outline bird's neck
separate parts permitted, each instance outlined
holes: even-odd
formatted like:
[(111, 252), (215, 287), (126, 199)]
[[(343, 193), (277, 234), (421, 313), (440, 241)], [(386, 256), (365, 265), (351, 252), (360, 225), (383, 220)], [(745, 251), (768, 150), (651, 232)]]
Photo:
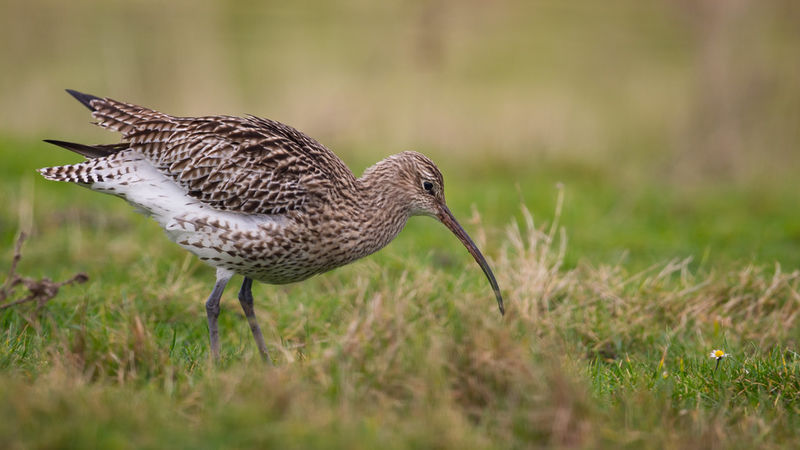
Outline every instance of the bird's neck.
[(378, 173), (367, 171), (362, 177), (356, 180), (356, 184), (358, 193), (356, 201), (358, 214), (354, 217), (354, 226), (360, 230), (354, 246), (354, 253), (361, 257), (374, 253), (390, 243), (403, 229), (409, 217), (409, 211), (398, 198), (396, 190)]

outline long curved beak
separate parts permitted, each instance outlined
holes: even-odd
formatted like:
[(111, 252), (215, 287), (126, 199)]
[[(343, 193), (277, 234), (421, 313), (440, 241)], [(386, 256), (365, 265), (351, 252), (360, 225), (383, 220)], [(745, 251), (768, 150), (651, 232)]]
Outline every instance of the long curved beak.
[(446, 205), (442, 204), (440, 212), (437, 217), (441, 222), (457, 236), (477, 262), (487, 277), (496, 297), (499, 309), (502, 315), (504, 315), (504, 305), (500, 290), (493, 273), (484, 257), (476, 245), (457, 221)]

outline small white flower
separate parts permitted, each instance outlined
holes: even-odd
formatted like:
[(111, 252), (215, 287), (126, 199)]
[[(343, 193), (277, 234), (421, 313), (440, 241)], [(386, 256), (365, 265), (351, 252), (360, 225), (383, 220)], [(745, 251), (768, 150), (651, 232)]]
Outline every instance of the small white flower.
[(710, 358), (713, 358), (718, 361), (723, 358), (731, 356), (724, 351), (725, 350), (719, 349), (717, 350), (713, 350), (709, 355)]

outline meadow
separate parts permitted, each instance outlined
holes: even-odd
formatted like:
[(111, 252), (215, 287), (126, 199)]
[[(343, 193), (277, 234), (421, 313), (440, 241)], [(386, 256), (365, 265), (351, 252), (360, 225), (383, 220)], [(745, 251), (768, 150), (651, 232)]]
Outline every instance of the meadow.
[[(800, 101), (797, 16), (789, 1), (761, 6), (740, 2), (736, 12), (669, 2), (620, 2), (609, 8), (562, 2), (504, 2), (460, 8), (449, 2), (371, 5), (353, 0), (340, 10), (313, 3), (280, 7), (208, 2), (184, 12), (187, 2), (173, 2), (157, 13), (142, 4), (42, 3), (11, 2), (3, 6), (5, 41), (37, 28), (41, 34), (0, 49), (2, 60), (17, 62), (0, 83), (0, 281), (5, 303), (26, 296), (26, 287), (6, 285), (19, 232), (26, 233), (16, 274), (61, 281), (85, 272), (88, 282), (65, 286), (49, 301), (0, 309), (0, 446), (4, 448), (790, 448), (800, 439), (800, 213), (797, 190)], [(220, 324), (222, 359), (218, 367), (210, 363), (204, 303), (213, 285), (213, 271), (167, 240), (158, 227), (119, 199), (39, 178), (34, 168), (79, 161), (79, 157), (41, 142), (45, 138), (110, 143), (113, 137), (86, 124), (89, 115), (60, 89), (73, 88), (156, 107), (172, 114), (252, 113), (291, 123), (330, 146), (357, 174), (380, 158), (410, 148), (429, 154), (443, 171), (448, 204), (490, 261), (506, 299), (506, 315), (501, 318), (486, 279), (455, 237), (430, 218), (414, 218), (393, 244), (364, 260), (292, 286), (255, 285), (256, 312), (276, 367), (268, 367), (260, 359), (235, 296), (237, 276), (223, 297)], [(718, 348), (729, 354), (718, 362), (708, 354)], [(178, 38), (203, 28), (192, 43)]]

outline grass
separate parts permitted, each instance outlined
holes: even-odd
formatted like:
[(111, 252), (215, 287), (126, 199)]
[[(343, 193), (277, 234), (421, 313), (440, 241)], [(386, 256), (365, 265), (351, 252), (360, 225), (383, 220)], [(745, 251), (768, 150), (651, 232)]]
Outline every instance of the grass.
[[(20, 273), (62, 280), (79, 270), (89, 273), (89, 284), (66, 287), (40, 311), (24, 304), (0, 312), (2, 326), (0, 432), (3, 447), (162, 447), (401, 448), (418, 447), (467, 448), (632, 446), (636, 447), (782, 447), (796, 441), (800, 425), (800, 356), (796, 351), (800, 333), (800, 276), (794, 255), (747, 239), (735, 245), (695, 244), (691, 233), (707, 232), (706, 205), (716, 205), (734, 230), (753, 230), (755, 220), (720, 199), (737, 192), (736, 186), (654, 203), (659, 184), (644, 185), (643, 194), (627, 198), (635, 207), (616, 208), (610, 218), (600, 219), (607, 205), (585, 205), (581, 199), (610, 197), (622, 191), (600, 173), (600, 189), (563, 169), (563, 188), (520, 181), (521, 198), (548, 196), (536, 217), (518, 202), (492, 203), (491, 198), (520, 197), (492, 186), (505, 185), (489, 170), (479, 179), (468, 169), (446, 174), (452, 207), (491, 259), (508, 304), (507, 317), (500, 318), (485, 280), (453, 237), (429, 220), (415, 220), (396, 243), (368, 259), (294, 286), (256, 286), (257, 312), (277, 367), (263, 367), (231, 288), (224, 298), (220, 324), (223, 359), (220, 368), (209, 367), (203, 302), (213, 278), (212, 271), (170, 244), (150, 221), (131, 213), (123, 202), (74, 187), (43, 182), (30, 176), (30, 169), (61, 157), (58, 151), (18, 143), (3, 145), (4, 173), (3, 261), (8, 261), (17, 224), (30, 224), (34, 234), (24, 247)], [(664, 205), (681, 203), (685, 254), (663, 242), (644, 251), (628, 250), (620, 244), (663, 236)], [(796, 219), (779, 195), (772, 205), (759, 205), (787, 224)], [(716, 370), (708, 352), (719, 347), (732, 354)], [(490, 214), (467, 213), (471, 203), (490, 206), (492, 223), (482, 222)]]

